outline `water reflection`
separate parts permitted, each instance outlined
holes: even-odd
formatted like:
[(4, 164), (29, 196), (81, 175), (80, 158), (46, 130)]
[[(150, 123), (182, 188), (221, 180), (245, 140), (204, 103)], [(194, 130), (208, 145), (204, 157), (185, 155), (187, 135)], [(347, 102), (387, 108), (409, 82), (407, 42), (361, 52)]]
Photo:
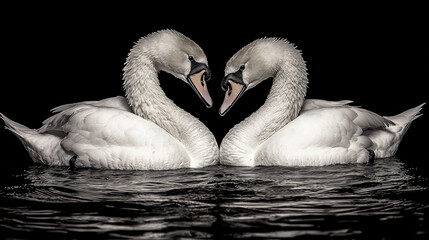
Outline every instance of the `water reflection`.
[(1, 183), (0, 228), (10, 237), (22, 237), (27, 234), (63, 238), (90, 236), (113, 238), (135, 238), (144, 239), (181, 237), (192, 238), (247, 238), (251, 237), (284, 238), (304, 237), (317, 239), (397, 238), (405, 236), (424, 239), (428, 237), (429, 190), (426, 179), (420, 179), (398, 158), (378, 160), (373, 166), (353, 165), (341, 165), (322, 167), (260, 167), (254, 168), (217, 166), (200, 169), (187, 169), (164, 171), (129, 171), (55, 168), (40, 166), (31, 166), (20, 172), (11, 174)]

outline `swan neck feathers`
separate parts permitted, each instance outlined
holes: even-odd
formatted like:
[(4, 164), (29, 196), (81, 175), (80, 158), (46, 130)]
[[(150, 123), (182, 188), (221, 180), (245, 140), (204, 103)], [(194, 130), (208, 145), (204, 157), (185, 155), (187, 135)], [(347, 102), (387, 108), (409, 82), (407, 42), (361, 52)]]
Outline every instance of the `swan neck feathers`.
[[(162, 70), (169, 72), (179, 78), (172, 70), (174, 62), (178, 60), (174, 58), (160, 60), (159, 51), (159, 43), (160, 39), (155, 38), (161, 32), (157, 32), (139, 40), (132, 49), (129, 54), (124, 68), (123, 79), (123, 85), (127, 99), (134, 113), (148, 120), (153, 122), (166, 131), (183, 144), (191, 157), (191, 167), (196, 167), (210, 165), (210, 162), (217, 161), (218, 157), (218, 147), (215, 138), (208, 128), (199, 120), (184, 110), (179, 107), (170, 99), (165, 94), (160, 85), (158, 77), (158, 72)], [(163, 30), (174, 35), (181, 34), (171, 30)], [(182, 39), (176, 44), (182, 44), (188, 43)], [(185, 73), (190, 70), (184, 69)], [(200, 61), (204, 62), (204, 59)]]
[[(266, 55), (263, 57), (271, 56), (268, 60), (272, 70), (273, 83), (268, 96), (265, 102), (259, 109), (244, 120), (232, 128), (227, 134), (223, 140), (220, 147), (221, 155), (221, 162), (226, 165), (230, 161), (232, 165), (236, 165), (239, 161), (243, 163), (238, 165), (253, 165), (253, 155), (259, 145), (260, 145), (276, 132), (298, 116), (306, 96), (308, 82), (306, 65), (299, 50), (285, 40), (274, 38), (262, 38), (250, 44), (254, 49), (257, 43), (262, 41), (269, 47), (264, 49), (272, 49), (267, 53), (262, 51), (252, 57), (257, 58), (262, 54)], [(268, 64), (261, 64), (266, 67)], [(222, 156), (229, 156), (224, 158)]]

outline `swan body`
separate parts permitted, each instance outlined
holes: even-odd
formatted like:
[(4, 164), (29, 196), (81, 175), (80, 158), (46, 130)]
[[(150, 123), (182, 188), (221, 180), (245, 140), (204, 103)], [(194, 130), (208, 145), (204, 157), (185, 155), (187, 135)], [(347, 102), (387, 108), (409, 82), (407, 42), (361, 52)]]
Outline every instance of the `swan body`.
[(305, 166), (317, 166), (348, 163), (365, 163), (370, 162), (375, 158), (381, 158), (393, 156), (396, 152), (403, 136), (413, 120), (419, 117), (422, 104), (395, 116), (383, 117), (373, 112), (357, 107), (349, 106), (350, 101), (329, 101), (314, 99), (305, 100), (305, 96), (308, 82), (306, 66), (300, 52), (293, 45), (282, 39), (264, 38), (255, 41), (244, 47), (227, 62), (222, 88), (226, 91), (224, 101), (220, 109), (220, 114), (225, 115), (242, 94), (267, 78), (273, 77), (273, 84), (266, 101), (262, 107), (240, 123), (234, 126), (225, 136), (220, 146), (220, 163), (228, 165), (251, 166), (264, 165)]
[(218, 163), (218, 146), (213, 135), (202, 122), (174, 104), (172, 100), (168, 99), (159, 84), (158, 71), (165, 71), (189, 84), (208, 107), (213, 104), (207, 90), (206, 81), (210, 76), (206, 57), (200, 47), (187, 37), (173, 30), (163, 30), (149, 35), (139, 40), (129, 53), (124, 71), (124, 87), (127, 98), (117, 97), (96, 101), (90, 101), (63, 105), (53, 109), (54, 115), (43, 122), (43, 126), (38, 129), (30, 129), (11, 120), (1, 113), (0, 117), (4, 120), (6, 125), (21, 141), (34, 162), (56, 166), (67, 166), (121, 169), (170, 169), (192, 167), (202, 167)]

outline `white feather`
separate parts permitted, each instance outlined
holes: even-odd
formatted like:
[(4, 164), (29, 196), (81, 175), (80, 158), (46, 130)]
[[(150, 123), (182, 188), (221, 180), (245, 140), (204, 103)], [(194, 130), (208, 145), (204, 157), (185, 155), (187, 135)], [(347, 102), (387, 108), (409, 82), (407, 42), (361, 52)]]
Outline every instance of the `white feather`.
[(207, 64), (205, 55), (199, 46), (183, 35), (172, 30), (163, 30), (149, 35), (137, 42), (130, 52), (124, 71), (124, 87), (126, 91), (127, 99), (123, 97), (115, 97), (97, 101), (91, 101), (68, 104), (57, 107), (52, 110), (56, 114), (44, 121), (42, 127), (37, 130), (30, 129), (9, 119), (5, 115), (0, 114), (6, 125), (21, 141), (33, 160), (47, 165), (68, 166), (72, 162), (74, 166), (116, 169), (170, 169), (190, 167), (202, 167), (217, 164), (219, 155), (218, 145), (213, 135), (202, 122), (174, 104), (171, 100), (166, 97), (160, 86), (157, 74), (160, 70), (165, 70), (184, 81), (185, 75), (189, 73), (190, 65), (186, 54), (193, 55), (195, 59)]
[[(347, 106), (352, 102), (348, 100), (338, 101), (331, 101), (312, 99), (305, 100), (305, 96), (308, 82), (305, 64), (300, 52), (294, 46), (283, 40), (264, 38), (255, 41), (244, 47), (228, 61), (226, 70), (233, 71), (238, 66), (246, 64), (246, 68), (243, 72), (243, 82), (253, 87), (266, 78), (273, 77), (273, 85), (264, 105), (249, 117), (232, 128), (223, 139), (220, 148), (220, 160), (221, 164), (246, 166), (265, 165), (314, 166), (347, 163), (357, 163), (368, 162), (371, 157), (369, 150), (374, 151), (375, 157), (380, 158), (393, 156), (396, 152), (403, 136), (413, 120), (417, 118), (423, 104), (392, 117), (383, 117), (373, 112), (357, 107)], [(259, 73), (264, 73), (262, 78), (258, 79)]]

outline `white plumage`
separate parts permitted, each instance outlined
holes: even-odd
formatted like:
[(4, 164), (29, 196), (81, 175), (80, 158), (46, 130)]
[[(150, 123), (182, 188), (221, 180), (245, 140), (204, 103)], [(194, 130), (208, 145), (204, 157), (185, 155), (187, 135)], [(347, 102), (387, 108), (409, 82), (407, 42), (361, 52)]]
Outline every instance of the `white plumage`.
[[(232, 128), (223, 139), (220, 148), (220, 164), (250, 166), (263, 165), (316, 166), (346, 163), (365, 163), (374, 159), (393, 156), (396, 152), (403, 136), (413, 120), (420, 116), (419, 112), (424, 104), (415, 107), (395, 116), (383, 117), (373, 112), (357, 107), (347, 105), (352, 101), (344, 100), (339, 102), (311, 99), (304, 100), (308, 82), (306, 66), (300, 52), (291, 44), (284, 40), (271, 38), (263, 38), (255, 41), (244, 47), (229, 60), (225, 69), (225, 77), (223, 85), (228, 87), (220, 113), (224, 115), (244, 92), (266, 79), (272, 77), (273, 85), (264, 105), (250, 116)], [(241, 94), (229, 94), (228, 92), (238, 92), (242, 90)], [(241, 79), (236, 78), (241, 75)]]
[[(127, 99), (123, 97), (110, 98), (99, 101), (91, 101), (64, 105), (53, 109), (54, 115), (43, 122), (43, 126), (36, 130), (28, 128), (0, 114), (6, 125), (21, 141), (33, 160), (39, 163), (57, 166), (69, 166), (117, 169), (169, 169), (191, 167), (202, 167), (218, 163), (218, 146), (213, 135), (202, 122), (174, 104), (171, 100), (166, 97), (159, 84), (157, 74), (161, 69), (171, 74), (190, 85), (192, 76), (192, 66), (207, 65), (207, 59), (201, 48), (191, 40), (178, 32), (171, 30), (164, 30), (149, 35), (141, 39), (136, 44), (130, 52), (124, 72), (124, 86), (127, 95)], [(206, 86), (197, 86), (202, 92), (197, 92), (207, 103), (212, 104)], [(203, 72), (209, 68), (201, 68)], [(203, 83), (207, 79), (200, 79)]]

